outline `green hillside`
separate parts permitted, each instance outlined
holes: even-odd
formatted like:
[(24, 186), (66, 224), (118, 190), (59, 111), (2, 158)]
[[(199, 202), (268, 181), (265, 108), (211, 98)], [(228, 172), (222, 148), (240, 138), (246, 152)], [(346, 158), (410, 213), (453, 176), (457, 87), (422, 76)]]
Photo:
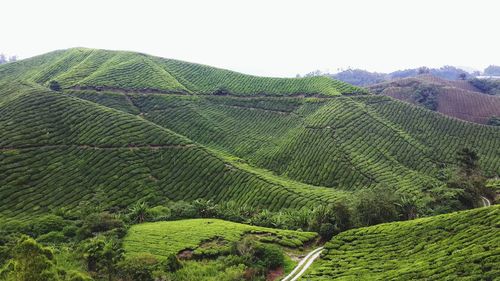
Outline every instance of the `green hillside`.
[[(127, 235), (124, 239), (124, 247), (126, 254), (131, 256), (143, 253), (148, 253), (161, 258), (167, 257), (171, 254), (177, 254), (184, 250), (192, 250), (194, 255), (203, 256), (215, 256), (227, 253), (230, 249), (231, 243), (240, 240), (246, 236), (255, 236), (259, 241), (269, 243), (275, 243), (285, 247), (297, 248), (304, 246), (305, 243), (310, 242), (316, 238), (318, 234), (311, 232), (301, 232), (275, 229), (253, 226), (225, 221), (216, 219), (194, 219), (188, 220), (158, 222), (135, 225), (129, 230)], [(211, 245), (209, 241), (217, 241)], [(194, 228), (198, 231), (193, 232)]]
[[(492, 177), (500, 175), (500, 129), (457, 120), (386, 97), (367, 95), (339, 95), (360, 92), (358, 88), (323, 77), (296, 79), (254, 77), (211, 67), (133, 53), (78, 48), (54, 52), (18, 62), (0, 66), (0, 174), (0, 217), (11, 218), (44, 213), (63, 207), (75, 210), (83, 202), (94, 201), (103, 196), (103, 209), (123, 210), (140, 199), (157, 205), (163, 201), (192, 200), (199, 198), (211, 199), (216, 202), (235, 201), (239, 203), (272, 210), (309, 207), (340, 201), (350, 204), (359, 191), (377, 187), (425, 198), (433, 196), (433, 189), (443, 185), (442, 174), (454, 166), (457, 152), (464, 147), (474, 148), (480, 156), (480, 165), (485, 174)], [(47, 85), (55, 79), (62, 87), (62, 91), (51, 91)]]
[(61, 207), (74, 209), (83, 201), (90, 201), (105, 194), (103, 208), (120, 207), (124, 208), (141, 199), (156, 201), (161, 200), (193, 200), (199, 198), (208, 198), (217, 201), (234, 200), (240, 203), (274, 209), (305, 206), (336, 199), (340, 193), (329, 192), (325, 189), (309, 188), (305, 185), (295, 184), (287, 185), (257, 174), (253, 171), (238, 167), (182, 136), (141, 118), (70, 96), (58, 94), (29, 83), (28, 84), (2, 85), (2, 94), (0, 98), (0, 167), (0, 216), (5, 218), (24, 217), (29, 214), (42, 214)]
[(267, 95), (275, 96), (294, 95), (315, 95), (332, 96), (346, 94), (366, 93), (366, 90), (335, 80), (325, 77), (299, 78), (275, 78), (259, 77), (192, 63), (150, 56), (143, 54), (120, 51), (113, 51), (79, 48), (54, 52), (5, 66), (0, 66), (0, 80), (7, 79), (23, 79), (46, 85), (53, 80), (59, 82), (63, 88), (91, 88), (112, 89), (122, 91), (142, 91), (168, 93), (201, 94)]
[[(282, 98), (260, 97), (251, 98), (129, 94), (123, 97), (117, 97), (111, 106), (117, 109), (129, 108), (130, 103), (146, 119), (214, 149), (237, 156), (255, 166), (267, 169), (285, 177), (309, 184), (352, 190), (381, 185), (412, 193), (440, 183), (437, 178), (443, 169), (454, 165), (456, 153), (463, 147), (473, 147), (480, 155), (482, 168), (488, 176), (500, 175), (500, 129), (492, 127), (480, 126), (450, 118), (385, 97), (377, 96), (349, 97), (339, 97), (332, 99), (308, 98)], [(104, 104), (112, 102), (99, 100), (111, 96), (91, 91), (68, 91), (69, 94)]]
[(347, 231), (335, 237), (327, 244), (320, 260), (319, 259), (301, 280), (496, 280), (500, 274), (500, 206), (494, 206), (404, 222), (390, 223)]

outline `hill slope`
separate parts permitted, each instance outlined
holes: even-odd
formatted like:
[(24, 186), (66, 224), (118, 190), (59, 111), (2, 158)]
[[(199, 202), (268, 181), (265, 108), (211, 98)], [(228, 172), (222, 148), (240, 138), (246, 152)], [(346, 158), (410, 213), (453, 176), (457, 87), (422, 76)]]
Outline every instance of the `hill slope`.
[(52, 92), (33, 84), (16, 85), (1, 85), (2, 93), (0, 97), (0, 155), (0, 216), (11, 217), (39, 214), (61, 207), (75, 208), (84, 201), (100, 200), (103, 208), (126, 207), (139, 199), (160, 200), (193, 200), (197, 198), (208, 198), (217, 201), (235, 200), (240, 203), (269, 208), (298, 207), (335, 199), (334, 193), (318, 188), (306, 190), (301, 186), (281, 184), (234, 165), (182, 136), (138, 117), (73, 97)]
[[(340, 97), (332, 99), (277, 98), (197, 97), (127, 94), (128, 98), (144, 118), (214, 149), (231, 154), (248, 161), (252, 165), (273, 171), (277, 174), (310, 184), (353, 190), (370, 186), (382, 185), (413, 192), (435, 183), (437, 175), (444, 166), (453, 165), (457, 151), (466, 146), (472, 147), (480, 152), (482, 168), (492, 177), (500, 172), (498, 151), (500, 132), (497, 128), (480, 126), (443, 117), (438, 114), (411, 106), (386, 97), (377, 96), (353, 97)], [(69, 94), (85, 99), (109, 103), (107, 94), (88, 91), (70, 91)], [(126, 107), (126, 98), (117, 98), (114, 105), (117, 109)]]
[[(374, 85), (368, 88), (376, 93), (393, 97), (413, 104), (420, 105), (427, 100), (433, 99), (434, 107), (436, 111), (448, 116), (472, 122), (483, 124), (487, 124), (491, 117), (500, 116), (500, 97), (484, 94), (467, 81), (451, 81), (442, 79), (428, 75), (423, 75), (415, 77), (396, 80)], [(431, 97), (423, 97), (417, 93), (423, 89), (430, 89), (430, 93)]]
[(332, 239), (326, 246), (321, 259), (316, 261), (303, 280), (493, 280), (500, 275), (500, 205), (404, 222), (390, 223), (347, 231), (340, 234)]
[[(39, 214), (61, 207), (76, 208), (83, 202), (101, 201), (105, 209), (124, 208), (137, 200), (189, 200), (204, 198), (219, 202), (233, 200), (239, 203), (277, 210), (281, 208), (311, 206), (352, 198), (357, 191), (378, 186), (423, 197), (430, 195), (432, 188), (443, 184), (438, 177), (444, 169), (454, 165), (456, 153), (465, 146), (476, 149), (481, 157), (480, 165), (488, 176), (500, 175), (500, 129), (456, 120), (382, 96), (365, 95), (343, 96), (342, 85), (325, 77), (303, 80), (254, 77), (204, 66), (131, 53), (83, 49), (71, 49), (51, 53), (0, 67), (0, 173), (5, 176), (0, 179), (0, 216), (11, 217)], [(229, 95), (209, 95), (216, 85), (222, 81)], [(55, 79), (64, 87), (62, 91), (50, 91), (46, 83)], [(329, 85), (324, 92), (315, 92), (321, 85)], [(294, 96), (299, 93), (315, 97)], [(310, 92), (298, 91), (305, 86)]]
[(268, 95), (320, 95), (331, 96), (346, 94), (367, 93), (364, 89), (352, 86), (346, 83), (324, 77), (302, 78), (272, 78), (252, 76), (213, 67), (130, 52), (101, 50), (80, 48), (74, 48), (66, 50), (58, 51), (0, 67), (0, 80), (7, 79), (18, 79), (27, 80), (46, 85), (52, 80), (57, 81), (64, 88), (77, 88), (110, 89), (124, 91), (140, 91), (170, 93), (199, 94)]

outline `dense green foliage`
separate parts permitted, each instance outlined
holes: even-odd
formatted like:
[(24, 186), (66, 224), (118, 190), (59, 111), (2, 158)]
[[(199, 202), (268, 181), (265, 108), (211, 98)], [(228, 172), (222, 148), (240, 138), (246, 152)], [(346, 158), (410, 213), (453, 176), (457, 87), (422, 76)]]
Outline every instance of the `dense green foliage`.
[(490, 207), (404, 222), (390, 223), (347, 231), (333, 238), (326, 246), (321, 260), (317, 261), (313, 267), (303, 279), (308, 280), (493, 280), (500, 275), (500, 232), (498, 226), (500, 222), (500, 206)]

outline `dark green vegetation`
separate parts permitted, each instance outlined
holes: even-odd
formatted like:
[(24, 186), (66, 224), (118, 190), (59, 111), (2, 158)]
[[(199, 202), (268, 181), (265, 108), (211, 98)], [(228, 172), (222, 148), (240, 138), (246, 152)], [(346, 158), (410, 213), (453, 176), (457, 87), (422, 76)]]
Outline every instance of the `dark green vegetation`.
[(308, 280), (495, 280), (500, 274), (500, 254), (499, 250), (500, 240), (500, 206), (489, 207), (403, 222), (390, 223), (347, 231), (335, 237), (327, 244), (321, 260), (317, 261), (313, 267), (303, 279)]
[(500, 96), (500, 81), (497, 79), (479, 79), (475, 78), (477, 79), (471, 79), (470, 78), (469, 83), (478, 89), (485, 94), (494, 95)]

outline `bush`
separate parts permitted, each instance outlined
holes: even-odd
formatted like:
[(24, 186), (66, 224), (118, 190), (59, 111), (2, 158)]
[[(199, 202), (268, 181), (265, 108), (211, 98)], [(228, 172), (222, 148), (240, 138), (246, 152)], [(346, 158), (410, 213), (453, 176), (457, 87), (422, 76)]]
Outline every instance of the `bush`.
[(113, 215), (106, 212), (96, 213), (90, 215), (86, 217), (81, 228), (77, 232), (77, 236), (81, 239), (89, 238), (95, 233), (104, 232), (120, 228), (124, 228), (124, 224), (123, 221), (117, 218)]
[(148, 214), (148, 218), (149, 217), (151, 221), (161, 221), (170, 219), (171, 215), (171, 211), (168, 207), (162, 206), (157, 206), (147, 210)]
[(179, 201), (175, 202), (171, 205), (170, 206), (172, 218), (194, 218), (198, 216), (197, 212), (194, 206), (191, 204), (187, 202), (183, 201)]
[(320, 227), (318, 234), (322, 237), (324, 241), (329, 240), (332, 238), (336, 231), (336, 227), (333, 224), (329, 223), (322, 223)]
[(84, 274), (81, 273), (76, 271), (70, 271), (67, 276), (66, 279), (66, 280), (71, 281), (92, 281), (93, 279)]
[(61, 232), (57, 231), (52, 231), (50, 232), (42, 235), (37, 238), (37, 241), (43, 243), (62, 243), (67, 242), (68, 238)]
[(165, 267), (166, 271), (170, 272), (174, 272), (182, 268), (182, 265), (175, 254), (170, 254), (166, 260), (165, 263)]
[(154, 281), (153, 274), (157, 267), (159, 263), (157, 259), (153, 255), (145, 253), (134, 257), (128, 258), (118, 263), (117, 267), (118, 275), (124, 281)]
[(31, 230), (31, 234), (36, 237), (50, 232), (53, 231), (60, 231), (66, 226), (69, 224), (61, 217), (54, 215), (48, 215), (35, 219), (33, 219)]
[(267, 271), (284, 265), (284, 256), (283, 252), (281, 248), (275, 245), (270, 244), (256, 243), (254, 257), (254, 261), (258, 265), (263, 267)]

